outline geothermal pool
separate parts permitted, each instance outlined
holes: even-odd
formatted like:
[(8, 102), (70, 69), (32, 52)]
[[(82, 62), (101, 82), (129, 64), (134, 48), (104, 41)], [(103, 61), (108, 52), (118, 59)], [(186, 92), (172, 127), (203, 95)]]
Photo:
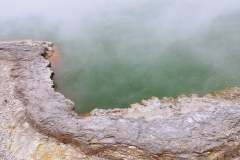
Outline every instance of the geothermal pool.
[[(56, 90), (62, 93), (68, 98), (75, 102), (76, 111), (80, 113), (88, 112), (96, 108), (126, 108), (133, 103), (137, 103), (144, 99), (148, 99), (153, 96), (160, 97), (176, 97), (182, 94), (187, 94), (195, 93), (201, 96), (208, 93), (212, 94), (216, 91), (227, 87), (240, 86), (240, 2), (236, 0), (229, 2), (223, 0), (217, 1), (210, 1), (192, 2), (185, 0), (180, 2), (163, 0), (162, 1), (132, 0), (131, 2), (123, 0), (112, 1), (108, 0), (84, 1), (79, 2), (74, 0), (64, 2), (50, 1), (47, 6), (45, 1), (33, 2), (25, 0), (27, 5), (0, 2), (4, 9), (0, 11), (0, 30), (0, 39), (36, 39), (53, 41), (58, 48), (63, 60), (63, 64), (55, 68), (55, 78)], [(7, 10), (13, 5), (20, 6), (13, 12)], [(58, 3), (57, 9), (54, 3)]]

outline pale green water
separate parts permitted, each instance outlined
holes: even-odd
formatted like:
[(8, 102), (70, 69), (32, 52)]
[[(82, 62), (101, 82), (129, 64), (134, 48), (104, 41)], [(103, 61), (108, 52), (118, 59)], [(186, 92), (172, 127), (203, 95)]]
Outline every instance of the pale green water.
[[(223, 89), (227, 87), (240, 86), (240, 12), (235, 3), (230, 5), (234, 7), (227, 10), (225, 6), (218, 10), (210, 9), (204, 5), (205, 1), (198, 4), (190, 3), (189, 5), (164, 1), (156, 1), (148, 2), (144, 0), (137, 4), (126, 2), (115, 4), (109, 1), (105, 1), (104, 4), (91, 10), (91, 6), (88, 3), (84, 4), (87, 11), (82, 12), (77, 9), (67, 10), (73, 12), (73, 17), (70, 16), (61, 23), (55, 20), (52, 22), (46, 21), (42, 15), (26, 16), (19, 20), (9, 19), (0, 24), (0, 35), (1, 39), (23, 39), (27, 38), (49, 40), (55, 42), (65, 62), (65, 66), (56, 70), (55, 81), (57, 85), (56, 90), (62, 93), (68, 98), (75, 102), (77, 112), (88, 112), (95, 108), (120, 108), (129, 107), (130, 104), (139, 102), (143, 99), (148, 99), (153, 96), (161, 98), (165, 96), (176, 97), (181, 94), (187, 94), (196, 93), (202, 96), (207, 93), (212, 93), (217, 90)], [(207, 15), (203, 13), (201, 9), (206, 9)], [(186, 5), (186, 9), (181, 7)]]

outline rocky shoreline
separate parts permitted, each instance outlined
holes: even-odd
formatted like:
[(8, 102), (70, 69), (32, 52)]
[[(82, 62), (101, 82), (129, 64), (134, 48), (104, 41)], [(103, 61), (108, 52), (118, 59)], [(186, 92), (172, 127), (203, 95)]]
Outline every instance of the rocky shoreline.
[(0, 159), (43, 159), (113, 159), (165, 159), (225, 159), (229, 160), (239, 158), (240, 137), (240, 89), (236, 87), (227, 89), (223, 91), (216, 92), (214, 96), (210, 95), (199, 97), (193, 94), (189, 98), (183, 95), (178, 97), (177, 99), (167, 98), (160, 100), (155, 97), (147, 101), (143, 100), (141, 104), (133, 104), (130, 108), (124, 109), (116, 109), (106, 110), (96, 109), (91, 112), (90, 116), (82, 117), (78, 116), (74, 109), (74, 103), (66, 98), (60, 93), (54, 91), (52, 77), (53, 73), (50, 69), (50, 62), (42, 57), (51, 54), (53, 44), (49, 42), (28, 40), (10, 42), (4, 41), (0, 42), (0, 102), (1, 106), (0, 110), (1, 118), (0, 122), (1, 126), (0, 139), (1, 137), (0, 155)]

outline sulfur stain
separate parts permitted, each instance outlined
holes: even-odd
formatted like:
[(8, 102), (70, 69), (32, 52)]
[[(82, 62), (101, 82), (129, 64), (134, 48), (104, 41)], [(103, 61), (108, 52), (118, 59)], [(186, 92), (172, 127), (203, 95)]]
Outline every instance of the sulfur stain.
[(219, 152), (213, 152), (206, 157), (209, 158), (211, 160), (220, 160), (222, 158), (223, 154)]
[(52, 160), (60, 158), (61, 159), (65, 159), (65, 154), (66, 150), (62, 149), (60, 145), (56, 143), (50, 143), (52, 142), (47, 143), (47, 142), (40, 141), (40, 142), (37, 148), (33, 154), (32, 153), (31, 158), (35, 159), (48, 160)]

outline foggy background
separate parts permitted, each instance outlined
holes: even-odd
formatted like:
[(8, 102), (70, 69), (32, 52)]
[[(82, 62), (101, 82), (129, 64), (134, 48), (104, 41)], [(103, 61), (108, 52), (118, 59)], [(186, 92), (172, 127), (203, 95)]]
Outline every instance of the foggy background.
[(240, 4), (240, 0), (204, 0), (200, 1), (184, 0), (130, 0), (75, 0), (61, 1), (53, 0), (49, 1), (43, 0), (39, 1), (23, 0), (19, 1), (11, 0), (6, 1), (0, 0), (0, 40), (9, 39), (35, 39), (53, 41), (58, 48), (64, 61), (64, 65), (55, 70), (55, 76), (56, 90), (75, 102), (77, 112), (88, 112), (95, 108), (106, 108), (127, 107), (131, 104), (139, 102), (143, 99), (148, 99), (153, 96), (161, 98), (165, 96), (176, 98), (178, 95), (196, 93), (201, 96), (227, 87), (240, 86)]

